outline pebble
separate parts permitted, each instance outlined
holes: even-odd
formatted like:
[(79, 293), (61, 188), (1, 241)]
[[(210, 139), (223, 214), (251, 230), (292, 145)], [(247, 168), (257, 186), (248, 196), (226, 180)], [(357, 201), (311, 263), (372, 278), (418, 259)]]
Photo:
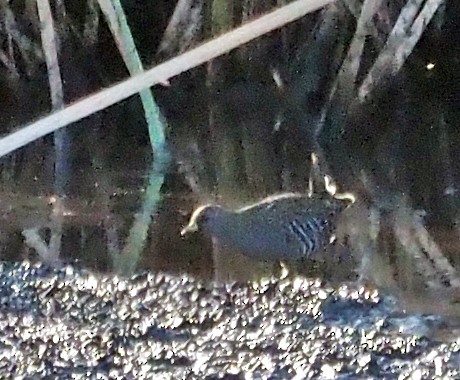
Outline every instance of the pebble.
[(4, 262), (0, 264), (0, 378), (107, 379), (265, 379), (352, 378), (460, 378), (458, 340), (444, 343), (432, 341), (425, 335), (436, 319), (432, 316), (406, 316), (396, 309), (395, 303), (373, 290), (344, 286), (337, 289), (329, 288), (320, 281), (301, 278), (263, 281), (257, 284), (221, 284), (161, 273), (142, 273), (128, 279), (106, 274), (98, 274), (68, 266), (61, 269), (53, 269), (40, 264)]

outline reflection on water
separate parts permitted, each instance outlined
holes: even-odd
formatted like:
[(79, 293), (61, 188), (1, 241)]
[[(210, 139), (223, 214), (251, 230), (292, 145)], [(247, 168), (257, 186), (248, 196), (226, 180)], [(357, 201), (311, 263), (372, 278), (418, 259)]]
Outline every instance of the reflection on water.
[[(256, 261), (226, 250), (198, 233), (184, 238), (179, 234), (197, 204), (214, 201), (232, 208), (280, 191), (307, 191), (311, 165), (306, 153), (312, 150), (295, 119), (285, 119), (278, 130), (274, 126), (279, 121), (281, 107), (257, 107), (260, 91), (273, 91), (272, 87), (259, 85), (244, 95), (254, 98), (250, 114), (241, 119), (236, 112), (237, 106), (224, 107), (236, 97), (233, 93), (209, 105), (214, 117), (213, 125), (204, 124), (200, 107), (195, 117), (196, 125), (189, 125), (182, 120), (171, 123), (170, 143), (177, 162), (168, 172), (163, 190), (163, 200), (150, 228), (148, 241), (138, 268), (175, 273), (188, 273), (201, 278), (214, 278), (217, 266), (226, 273), (223, 278), (245, 280), (280, 274), (280, 264)], [(455, 192), (446, 193), (440, 184), (421, 174), (414, 183), (404, 182), (389, 186), (386, 178), (392, 175), (397, 179), (403, 174), (410, 178), (423, 148), (412, 138), (414, 159), (407, 160), (408, 153), (399, 151), (401, 146), (387, 147), (406, 159), (398, 162), (363, 160), (364, 156), (382, 158), (386, 145), (395, 138), (388, 129), (379, 146), (371, 151), (367, 145), (353, 162), (330, 161), (330, 170), (341, 179), (344, 171), (358, 173), (349, 167), (362, 162), (361, 177), (356, 176), (338, 184), (356, 192), (359, 201), (343, 214), (338, 226), (336, 242), (323, 252), (303, 261), (285, 263), (292, 275), (318, 276), (332, 283), (359, 280), (400, 295), (407, 300), (408, 307), (442, 311), (447, 314), (456, 314), (455, 290), (460, 284), (457, 272), (458, 264), (459, 232), (455, 223), (457, 196)], [(140, 145), (131, 155), (122, 157), (115, 139), (107, 139), (97, 130), (93, 136), (101, 138), (100, 166), (89, 160), (74, 160), (73, 169), (76, 173), (72, 190), (64, 202), (64, 224), (61, 260), (99, 271), (112, 272), (113, 265), (110, 255), (110, 244), (123, 245), (145, 189), (148, 151)], [(42, 162), (27, 161), (27, 171), (21, 172), (17, 157), (4, 171), (12, 173), (9, 180), (4, 180), (0, 197), (1, 255), (6, 260), (38, 259), (36, 252), (23, 244), (22, 230), (40, 227), (40, 236), (49, 243), (50, 214), (54, 211), (49, 195), (36, 189), (46, 188), (47, 173), (45, 155)], [(456, 140), (456, 135), (444, 125), (436, 133)], [(424, 160), (424, 170), (436, 177), (435, 166)], [(74, 155), (87, 155), (87, 138)], [(429, 155), (441, 158), (445, 156), (435, 150)], [(246, 91), (247, 87), (239, 85), (235, 91)], [(349, 142), (352, 147), (357, 136), (350, 136)], [(93, 153), (97, 150), (93, 142), (88, 150)], [(441, 306), (434, 301), (441, 297), (445, 300)], [(442, 211), (451, 219), (442, 219)], [(135, 143), (138, 137), (131, 137)]]
[[(238, 97), (232, 92), (227, 96), (221, 93), (217, 103), (208, 103), (214, 118), (212, 124), (205, 126), (201, 108), (197, 109), (192, 126), (179, 119), (171, 123), (170, 143), (177, 162), (169, 169), (163, 189), (163, 200), (150, 228), (148, 242), (138, 268), (175, 273), (188, 273), (198, 277), (214, 278), (217, 266), (226, 273), (223, 278), (245, 280), (281, 273), (279, 263), (259, 262), (225, 250), (199, 233), (183, 238), (179, 234), (196, 205), (212, 201), (235, 208), (273, 193), (285, 191), (307, 191), (311, 168), (307, 153), (312, 149), (295, 118), (287, 118), (276, 128), (283, 107), (259, 107), (257, 103), (266, 101), (259, 92), (276, 91), (269, 85), (258, 85), (252, 88), (239, 85), (231, 91), (246, 92), (243, 107), (252, 96), (251, 112), (247, 115), (237, 113), (238, 103), (225, 108)], [(386, 135), (378, 141), (382, 145), (370, 151), (368, 145), (351, 161), (334, 161), (334, 151), (328, 169), (344, 178), (343, 172), (358, 173), (352, 166), (362, 162), (361, 178), (356, 175), (339, 184), (356, 192), (359, 201), (343, 214), (338, 225), (337, 240), (323, 252), (303, 261), (285, 263), (293, 275), (317, 276), (334, 283), (345, 281), (365, 281), (392, 292), (409, 295), (412, 301), (414, 294), (442, 294), (451, 299), (460, 283), (457, 273), (459, 240), (456, 224), (442, 218), (441, 211), (456, 221), (456, 192), (437, 192), (443, 187), (435, 181), (423, 181), (427, 176), (419, 176), (417, 182), (388, 185), (387, 177), (413, 176), (416, 159), (397, 162), (384, 159), (377, 164), (364, 156), (383, 157), (385, 145), (396, 138)], [(103, 137), (98, 128), (94, 134), (104, 145), (99, 152), (101, 164), (75, 158), (73, 168), (76, 174), (71, 192), (64, 202), (64, 227), (61, 260), (99, 271), (112, 271), (113, 265), (110, 255), (110, 244), (123, 245), (146, 186), (146, 156), (149, 151), (140, 144), (134, 155), (120, 157), (116, 140)], [(40, 236), (49, 243), (50, 215), (53, 211), (53, 201), (39, 188), (47, 188), (46, 155), (42, 162), (28, 162), (26, 172), (20, 171), (17, 157), (4, 171), (13, 173), (3, 182), (0, 204), (1, 245), (3, 258), (8, 260), (37, 259), (36, 252), (22, 244), (22, 230), (40, 227)], [(75, 156), (86, 154), (87, 138), (76, 151)], [(457, 137), (444, 125), (435, 133)], [(425, 160), (424, 169), (433, 174), (436, 167)], [(412, 153), (416, 158), (422, 148), (415, 144)], [(387, 147), (404, 157), (399, 146)], [(352, 147), (357, 136), (349, 136), (349, 143)], [(446, 312), (452, 315), (452, 307), (445, 303)], [(429, 307), (430, 297), (419, 301)], [(89, 149), (93, 154), (97, 147), (92, 143)], [(132, 142), (139, 138), (131, 136)]]

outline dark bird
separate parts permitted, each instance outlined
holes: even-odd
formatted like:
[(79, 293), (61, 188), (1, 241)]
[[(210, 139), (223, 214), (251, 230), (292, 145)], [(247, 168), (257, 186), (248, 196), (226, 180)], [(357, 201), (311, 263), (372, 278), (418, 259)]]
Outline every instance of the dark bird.
[(268, 197), (257, 203), (235, 210), (229, 210), (217, 205), (206, 205), (198, 207), (193, 213), (188, 224), (182, 231), (182, 235), (192, 231), (201, 230), (208, 236), (216, 239), (222, 245), (229, 249), (243, 254), (249, 257), (266, 260), (294, 260), (307, 257), (325, 247), (332, 238), (338, 216), (349, 204), (355, 202), (355, 198), (351, 193), (336, 194), (335, 188), (326, 177), (326, 186), (331, 196), (323, 197), (298, 193), (286, 193)]

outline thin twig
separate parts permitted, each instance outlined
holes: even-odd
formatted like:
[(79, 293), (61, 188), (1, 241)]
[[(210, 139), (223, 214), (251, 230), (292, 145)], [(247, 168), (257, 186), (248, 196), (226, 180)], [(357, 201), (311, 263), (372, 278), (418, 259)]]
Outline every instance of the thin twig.
[[(167, 154), (165, 138), (165, 124), (162, 120), (159, 109), (154, 100), (151, 90), (147, 88), (139, 92), (144, 109), (146, 122), (148, 127), (151, 145), (155, 154), (154, 169), (150, 173), (149, 184), (142, 205), (141, 211), (135, 214), (135, 218), (128, 237), (126, 245), (122, 253), (123, 257), (120, 265), (114, 264), (126, 274), (131, 274), (138, 262), (146, 241), (152, 215), (158, 206), (160, 198), (160, 189), (164, 181), (163, 163), (167, 160)], [(103, 12), (127, 68), (131, 75), (144, 72), (143, 66), (138, 53), (120, 0), (98, 0), (99, 6)]]
[(358, 72), (365, 41), (366, 35), (368, 35), (372, 24), (372, 18), (379, 8), (383, 0), (365, 0), (365, 1), (361, 9), (361, 14), (357, 22), (357, 26), (355, 34), (351, 43), (347, 57), (345, 62), (350, 64), (347, 70), (343, 70), (344, 73), (349, 73), (344, 77), (345, 81), (344, 85), (348, 85), (353, 88), (355, 87), (355, 82)]
[(18, 78), (19, 78), (19, 73), (16, 66), (15, 62), (10, 55), (5, 53), (4, 51), (0, 49), (0, 61), (6, 68), (13, 77)]
[(98, 38), (98, 34), (100, 18), (100, 11), (97, 5), (97, 0), (87, 0), (87, 12), (84, 25), (83, 31), (83, 35), (84, 41), (90, 45), (96, 44)]
[(37, 59), (40, 63), (43, 59), (43, 54), (39, 45), (28, 38), (25, 33), (21, 33), (19, 25), (16, 21), (15, 16), (6, 1), (2, 6), (2, 15), (5, 26), (5, 30), (8, 35), (14, 41), (15, 45), (20, 51), (20, 55), (24, 61), (27, 73), (30, 75), (35, 69)]
[[(357, 23), (360, 18), (363, 18), (363, 6), (359, 0), (343, 0), (348, 9), (353, 15), (357, 19)], [(366, 25), (367, 29), (367, 33), (377, 40), (381, 39), (379, 35), (378, 31), (374, 23), (370, 22)], [(380, 7), (381, 0), (373, 2), (374, 14), (376, 10)], [(368, 20), (371, 21), (371, 19)]]
[(48, 74), (52, 104), (54, 110), (62, 109), (64, 106), (64, 102), (63, 89), (58, 59), (56, 40), (54, 29), (54, 25), (48, 0), (38, 0), (37, 5), (41, 26), (42, 47), (43, 47)]
[(157, 54), (161, 54), (164, 56), (168, 56), (174, 53), (181, 53), (188, 49), (196, 42), (198, 33), (201, 29), (202, 25), (202, 16), (203, 0), (179, 0), (162, 37)]
[(34, 249), (42, 261), (48, 264), (56, 266), (60, 266), (62, 263), (60, 259), (54, 255), (50, 253), (49, 249), (40, 236), (36, 227), (32, 229), (27, 229), (22, 231), (22, 234), (25, 239), (26, 245)]
[[(364, 102), (374, 88), (385, 78), (398, 72), (401, 68), (419, 40), (424, 30), (431, 20), (439, 6), (445, 1), (443, 0), (409, 0), (402, 10), (398, 19), (384, 47), (376, 61), (361, 85), (357, 95), (360, 102)], [(424, 5), (423, 9), (419, 9)]]
[[(50, 5), (48, 0), (37, 0), (37, 6), (41, 28), (41, 37), (44, 54), (47, 67), (51, 98), (53, 110), (59, 110), (64, 108), (64, 102), (63, 87), (58, 60), (57, 46), (53, 20)], [(66, 130), (55, 131), (54, 137), (55, 153), (55, 191), (58, 197), (54, 205), (54, 209), (51, 218), (51, 236), (48, 248), (49, 254), (54, 257), (56, 262), (60, 254), (62, 237), (63, 213), (63, 209), (62, 198), (65, 194), (64, 185), (66, 183), (67, 167), (67, 153), (65, 148)]]
[(361, 8), (361, 14), (357, 21), (357, 25), (355, 33), (350, 45), (348, 52), (337, 77), (331, 97), (334, 95), (335, 90), (339, 90), (339, 95), (342, 103), (351, 102), (355, 95), (355, 83), (360, 65), (363, 50), (366, 36), (368, 33), (369, 28), (372, 23), (372, 19), (375, 13), (378, 9), (382, 1), (383, 0), (365, 0), (365, 1)]

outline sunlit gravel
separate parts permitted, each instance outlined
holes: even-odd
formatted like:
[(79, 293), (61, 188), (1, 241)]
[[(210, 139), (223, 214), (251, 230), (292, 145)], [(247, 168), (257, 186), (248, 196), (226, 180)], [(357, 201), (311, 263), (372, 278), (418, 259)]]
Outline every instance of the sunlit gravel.
[(344, 287), (337, 289), (327, 288), (319, 281), (301, 279), (267, 280), (254, 284), (230, 284), (222, 285), (172, 275), (143, 273), (128, 280), (115, 276), (95, 274), (70, 267), (57, 270), (27, 263), (2, 263), (0, 269), (0, 378), (29, 379), (41, 378), (72, 379), (333, 379), (387, 379), (460, 378), (459, 340), (451, 339), (449, 343), (437, 342), (430, 339), (430, 330), (443, 323), (438, 317), (406, 315), (399, 312), (391, 298), (383, 298), (375, 291)]

